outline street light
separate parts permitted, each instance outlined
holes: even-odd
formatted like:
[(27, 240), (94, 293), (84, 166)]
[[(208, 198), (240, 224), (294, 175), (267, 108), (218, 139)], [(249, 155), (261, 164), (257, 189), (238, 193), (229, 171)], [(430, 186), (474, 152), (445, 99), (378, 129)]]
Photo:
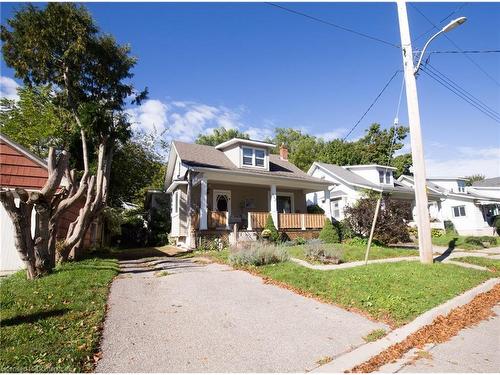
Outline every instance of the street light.
[(435, 34), (427, 41), (422, 50), (417, 64), (414, 70), (414, 74), (416, 74), (420, 68), (421, 62), (428, 46), (436, 37), (443, 33), (449, 32), (450, 31), (461, 25), (466, 22), (467, 18), (465, 17), (460, 17), (452, 21), (445, 26), (438, 32)]

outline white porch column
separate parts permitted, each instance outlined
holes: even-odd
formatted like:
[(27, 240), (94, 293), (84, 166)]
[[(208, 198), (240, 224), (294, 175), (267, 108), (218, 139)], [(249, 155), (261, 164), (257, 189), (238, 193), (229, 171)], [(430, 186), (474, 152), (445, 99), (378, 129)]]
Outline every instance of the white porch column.
[(271, 185), (270, 205), (270, 212), (274, 223), (276, 228), (278, 229), (278, 221), (277, 202), (277, 198), (276, 185)]
[(324, 190), (325, 208), (325, 216), (330, 219), (331, 219), (332, 215), (331, 210), (330, 191), (328, 188)]
[(202, 230), (208, 230), (207, 221), (207, 181), (206, 177), (203, 177), (200, 181), (200, 189), (201, 193), (200, 200), (200, 214), (199, 229)]

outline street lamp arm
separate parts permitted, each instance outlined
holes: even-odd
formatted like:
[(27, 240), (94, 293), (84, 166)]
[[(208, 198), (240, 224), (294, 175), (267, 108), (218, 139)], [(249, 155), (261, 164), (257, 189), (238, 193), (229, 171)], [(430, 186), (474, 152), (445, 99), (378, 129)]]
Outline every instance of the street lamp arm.
[(422, 50), (420, 54), (419, 59), (414, 70), (414, 74), (416, 75), (420, 68), (423, 57), (428, 46), (436, 37), (445, 32), (443, 31), (445, 30), (441, 30), (435, 34), (427, 41)]

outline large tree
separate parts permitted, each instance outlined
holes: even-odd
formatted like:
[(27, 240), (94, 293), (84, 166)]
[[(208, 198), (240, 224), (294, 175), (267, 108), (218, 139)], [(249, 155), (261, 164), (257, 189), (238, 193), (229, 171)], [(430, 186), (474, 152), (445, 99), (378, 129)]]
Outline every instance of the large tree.
[(194, 143), (205, 145), (215, 146), (219, 144), (229, 140), (233, 138), (249, 139), (249, 136), (245, 133), (241, 132), (236, 129), (228, 129), (221, 127), (213, 130), (212, 134), (199, 134), (196, 139)]
[[(146, 96), (146, 92), (136, 93), (129, 80), (132, 76), (131, 71), (137, 60), (130, 56), (130, 47), (117, 44), (113, 37), (101, 33), (86, 8), (71, 3), (48, 3), (44, 9), (29, 5), (23, 7), (1, 27), (2, 52), (6, 63), (15, 70), (16, 77), (21, 78), (27, 87), (50, 85), (53, 92), (53, 102), (70, 113), (80, 135), (83, 173), (79, 182), (75, 170), (69, 170), (68, 153), (64, 150), (56, 161), (54, 149), (49, 147), (49, 177), (46, 188), (37, 194), (18, 193), (25, 205), (16, 210), (12, 208), (14, 196), (11, 192), (2, 191), (2, 202), (15, 222), (25, 220), (28, 212), (34, 208), (39, 216), (38, 225), (44, 227), (33, 238), (24, 229), (16, 232), (22, 243), (34, 242), (45, 249), (41, 252), (49, 255), (44, 259), (33, 260), (28, 249), (27, 261), (42, 264), (32, 276), (36, 277), (49, 271), (54, 264), (57, 221), (64, 211), (81, 199), (86, 199), (76, 221), (71, 224), (61, 249), (60, 258), (65, 261), (72, 250), (76, 253), (81, 248), (86, 231), (106, 205), (113, 152), (116, 142), (126, 140), (130, 135), (129, 124), (123, 112), (126, 98), (135, 95), (137, 103)], [(62, 194), (54, 194), (60, 183), (63, 174), (68, 185)], [(96, 149), (96, 164), (92, 171), (89, 161), (89, 153)], [(38, 207), (44, 207), (43, 215)]]

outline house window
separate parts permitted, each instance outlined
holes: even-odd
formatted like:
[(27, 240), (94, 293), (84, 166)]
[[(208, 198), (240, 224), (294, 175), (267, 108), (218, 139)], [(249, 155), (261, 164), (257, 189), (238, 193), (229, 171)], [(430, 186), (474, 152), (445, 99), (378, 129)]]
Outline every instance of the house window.
[(248, 166), (264, 167), (265, 165), (265, 158), (266, 154), (264, 150), (244, 147), (242, 150), (243, 154), (243, 165)]
[(172, 214), (178, 214), (179, 210), (179, 205), (180, 191), (175, 191), (172, 197)]
[(465, 191), (465, 185), (464, 181), (458, 181), (458, 192), (460, 192), (464, 193)]
[(455, 217), (459, 217), (466, 216), (465, 210), (465, 206), (455, 206), (453, 207), (452, 208), (453, 212), (453, 216)]
[(337, 201), (333, 201), (333, 211), (332, 209), (333, 216), (335, 219), (339, 219), (340, 217), (340, 207), (338, 199)]
[(255, 149), (254, 151), (255, 155), (255, 165), (258, 166), (262, 167), (264, 166), (265, 158), (265, 152), (262, 150)]
[(390, 184), (391, 180), (391, 172), (386, 172), (385, 175), (385, 180), (386, 184)]
[(381, 184), (384, 183), (384, 173), (383, 171), (379, 171), (379, 181)]

